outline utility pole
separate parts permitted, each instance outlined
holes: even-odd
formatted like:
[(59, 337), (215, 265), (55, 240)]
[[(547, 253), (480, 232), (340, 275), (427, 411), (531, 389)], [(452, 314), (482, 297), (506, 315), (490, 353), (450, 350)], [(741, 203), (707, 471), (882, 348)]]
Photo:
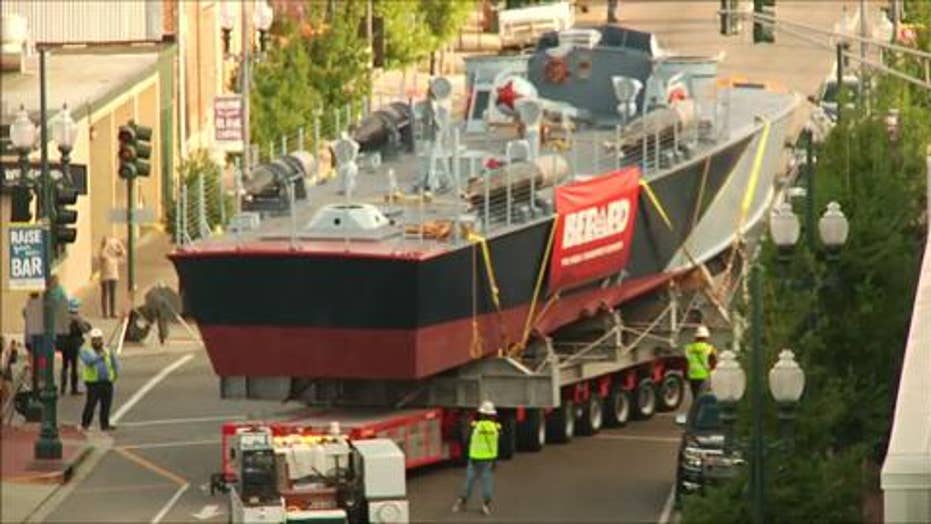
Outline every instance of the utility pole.
[(899, 33), (900, 13), (901, 6), (899, 0), (891, 0), (891, 10), (890, 15), (891, 21), (893, 25), (893, 42), (897, 42)]
[[(247, 8), (248, 1), (241, 1), (242, 34), (240, 70), (241, 74), (241, 88), (243, 119), (243, 128), (242, 132), (243, 146), (242, 180), (248, 179), (251, 173), (250, 120), (251, 65), (250, 53), (251, 49), (251, 28)], [(236, 194), (237, 209), (238, 210), (240, 195)]]
[(763, 356), (762, 331), (763, 327), (762, 300), (762, 269), (759, 262), (755, 259), (751, 267), (750, 281), (752, 328), (751, 364), (752, 370), (751, 395), (752, 428), (751, 451), (751, 519), (754, 524), (765, 524), (765, 457), (764, 453), (762, 416), (763, 403), (762, 392), (763, 370)]
[(864, 100), (865, 81), (865, 77), (862, 64), (866, 58), (867, 50), (867, 46), (866, 39), (868, 38), (867, 29), (867, 21), (866, 0), (860, 0), (860, 35), (862, 39), (860, 43), (860, 52), (861, 64), (858, 76), (859, 80), (859, 100)]
[(42, 404), (42, 421), (39, 437), (35, 444), (34, 455), (36, 459), (62, 459), (62, 444), (60, 440), (57, 425), (57, 391), (54, 378), (54, 357), (53, 342), (55, 330), (52, 291), (51, 287), (52, 235), (52, 192), (49, 168), (48, 146), (46, 66), (47, 49), (40, 49), (40, 124), (41, 156), (41, 199), (43, 206), (46, 228), (43, 244), (44, 257), (43, 270), (45, 282), (45, 291), (43, 299), (43, 316), (42, 359), (37, 359), (44, 375), (42, 388), (39, 397)]

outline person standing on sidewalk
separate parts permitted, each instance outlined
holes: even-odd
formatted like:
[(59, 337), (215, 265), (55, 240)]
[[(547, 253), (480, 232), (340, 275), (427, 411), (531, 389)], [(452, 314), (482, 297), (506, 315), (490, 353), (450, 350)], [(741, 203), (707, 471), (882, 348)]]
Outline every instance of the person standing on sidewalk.
[(105, 236), (101, 241), (99, 253), (101, 298), (101, 310), (104, 318), (116, 318), (115, 300), (117, 283), (119, 279), (119, 266), (122, 262), (126, 254), (123, 244), (117, 238), (110, 236)]
[(482, 507), (482, 513), (489, 516), (491, 512), (490, 506), (493, 493), (493, 472), (498, 454), (498, 441), (502, 426), (495, 419), (497, 414), (494, 405), (491, 401), (483, 401), (478, 410), (478, 420), (472, 423), (472, 431), (469, 443), (469, 458), (466, 475), (466, 479), (462, 493), (453, 506), (452, 512), (460, 512), (469, 499), (476, 481), (481, 479), (483, 500)]
[(67, 334), (60, 343), (59, 349), (62, 355), (62, 363), (60, 383), (60, 393), (64, 395), (67, 388), (69, 369), (71, 382), (71, 395), (81, 395), (78, 386), (77, 359), (79, 351), (84, 344), (84, 335), (90, 331), (90, 325), (79, 315), (80, 299), (72, 298), (69, 302), (70, 321)]
[(95, 409), (98, 402), (100, 403), (100, 428), (105, 431), (110, 431), (116, 428), (110, 424), (109, 416), (113, 395), (113, 385), (118, 377), (120, 368), (116, 355), (104, 346), (103, 333), (98, 327), (90, 330), (91, 348), (85, 347), (80, 350), (80, 356), (83, 366), (83, 378), (87, 391), (86, 400), (82, 415), (81, 425), (84, 430), (88, 430), (93, 419)]

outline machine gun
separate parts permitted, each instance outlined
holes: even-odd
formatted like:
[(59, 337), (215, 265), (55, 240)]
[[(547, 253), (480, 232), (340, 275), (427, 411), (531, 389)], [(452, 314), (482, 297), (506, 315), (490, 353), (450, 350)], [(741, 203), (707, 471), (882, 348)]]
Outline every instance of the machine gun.
[(252, 170), (252, 176), (244, 182), (244, 195), (242, 205), (243, 211), (250, 211), (270, 213), (279, 213), (286, 212), (290, 205), (290, 199), (289, 190), (293, 188), (295, 201), (306, 199), (307, 194), (305, 178), (315, 172), (315, 159), (308, 151), (297, 151), (280, 157), (272, 162), (260, 164)]
[(372, 113), (361, 121), (351, 136), (360, 146), (360, 153), (369, 153), (378, 152), (383, 156), (388, 156), (399, 151), (402, 147), (409, 152), (413, 152), (413, 132), (411, 107), (405, 102), (394, 102)]

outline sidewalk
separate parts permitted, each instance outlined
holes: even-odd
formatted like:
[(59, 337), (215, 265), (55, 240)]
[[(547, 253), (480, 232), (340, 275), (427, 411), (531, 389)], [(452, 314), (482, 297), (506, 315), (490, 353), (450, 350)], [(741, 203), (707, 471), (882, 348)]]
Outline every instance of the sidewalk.
[[(136, 286), (135, 305), (142, 304), (146, 292), (157, 283), (162, 283), (177, 291), (178, 287), (178, 280), (173, 266), (166, 256), (173, 248), (170, 236), (165, 233), (156, 231), (146, 234), (135, 247), (135, 282)], [(103, 319), (100, 301), (101, 292), (99, 282), (95, 280), (80, 289), (68, 291), (82, 301), (81, 313), (92, 325), (101, 329), (106, 333), (112, 332), (119, 324), (119, 319)], [(120, 266), (120, 280), (117, 287), (116, 298), (118, 314), (128, 310), (129, 298), (127, 288), (127, 267), (125, 263)]]
[(2, 491), (2, 512), (0, 518), (3, 522), (24, 522), (41, 510), (43, 505), (72, 479), (78, 466), (90, 456), (95, 446), (85, 435), (79, 432), (72, 426), (59, 426), (59, 434), (63, 447), (62, 460), (38, 461), (34, 459), (34, 447), (41, 427), (37, 424), (25, 424), (20, 426), (3, 426), (0, 430), (0, 440), (2, 440), (2, 463), (0, 463), (0, 491)]

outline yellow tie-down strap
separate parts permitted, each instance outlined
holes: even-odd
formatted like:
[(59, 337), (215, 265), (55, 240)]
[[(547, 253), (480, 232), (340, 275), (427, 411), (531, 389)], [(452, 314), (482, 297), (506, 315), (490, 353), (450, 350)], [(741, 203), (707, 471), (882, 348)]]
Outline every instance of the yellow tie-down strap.
[(641, 179), (639, 183), (646, 193), (649, 199), (654, 207), (660, 215), (667, 227), (671, 230), (673, 230), (673, 226), (661, 202), (647, 182)]
[(490, 252), (487, 241), (484, 237), (470, 230), (466, 239), (473, 243), (478, 244), (481, 250), (486, 272), (489, 282), (489, 286), (493, 303), (498, 311), (501, 309), (499, 295), (499, 290), (493, 268)]
[(746, 219), (746, 216), (753, 202), (753, 198), (759, 181), (759, 177), (765, 155), (767, 145), (771, 128), (771, 124), (769, 120), (761, 117), (764, 123), (759, 143), (756, 152), (753, 163), (749, 181), (742, 201), (740, 218), (738, 224), (741, 229)]

